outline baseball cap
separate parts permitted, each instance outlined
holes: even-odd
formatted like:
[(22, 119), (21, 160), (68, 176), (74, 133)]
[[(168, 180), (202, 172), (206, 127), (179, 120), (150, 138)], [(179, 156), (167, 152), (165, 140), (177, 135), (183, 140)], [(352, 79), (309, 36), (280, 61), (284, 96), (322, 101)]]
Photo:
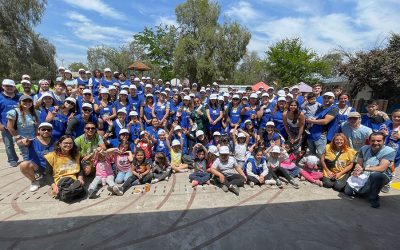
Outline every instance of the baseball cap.
[(190, 101), (190, 99), (191, 101), (190, 96), (186, 96), (188, 95), (184, 96), (184, 98), (182, 99), (186, 100)]
[(61, 66), (59, 68), (58, 66), (58, 71), (63, 70), (65, 70), (65, 68)]
[(219, 150), (219, 154), (229, 154), (230, 152), (228, 147), (226, 146), (221, 146)]
[(212, 145), (210, 147), (209, 145), (208, 152), (208, 153), (215, 154), (213, 155), (219, 156), (218, 148), (216, 146)]
[(217, 95), (215, 94), (211, 94), (210, 96), (210, 100), (216, 100), (217, 99)]
[(222, 96), (218, 96), (218, 100), (220, 101), (224, 101), (224, 97)]
[(156, 133), (159, 135), (166, 133), (167, 132), (163, 129), (161, 129)]
[(267, 91), (272, 90), (274, 90), (274, 87), (269, 87)]
[(91, 94), (91, 90), (89, 89), (84, 89), (83, 92), (83, 94), (88, 94), (86, 93)]
[(195, 96), (195, 94), (194, 93), (191, 93), (190, 92), (189, 97), (194, 98)]
[(125, 90), (121, 90), (119, 94), (120, 95), (128, 95), (128, 92)]
[(283, 90), (279, 90), (277, 93), (278, 96), (286, 96), (286, 92)]
[(279, 101), (285, 101), (286, 101), (286, 100), (285, 96), (281, 96), (277, 99), (279, 103)]
[(327, 96), (335, 98), (335, 96), (333, 92), (327, 92), (323, 94), (323, 96)]
[(135, 111), (130, 111), (129, 116), (138, 116), (138, 113)]
[(109, 94), (109, 90), (107, 88), (103, 88), (100, 90), (100, 94)]
[(263, 92), (262, 97), (269, 97), (269, 94), (268, 93), (264, 93)]
[(29, 100), (28, 99), (33, 101), (32, 97), (28, 95), (22, 95), (19, 99), (20, 102), (25, 100)]
[(351, 112), (348, 114), (348, 118), (352, 118), (355, 117), (356, 118), (360, 118), (361, 117), (360, 113), (355, 111), (356, 112)]
[(136, 77), (135, 76), (134, 81), (140, 82), (140, 78)]
[(31, 82), (29, 80), (25, 80), (25, 79), (21, 81), (21, 84), (26, 83), (30, 84)]
[(232, 98), (233, 99), (240, 99), (239, 95), (238, 94), (234, 94)]
[(229, 93), (224, 93), (223, 97), (230, 97)]
[(64, 73), (67, 73), (72, 74), (71, 70), (67, 69), (66, 69)]
[(287, 94), (286, 97), (291, 97), (289, 98), (293, 99), (293, 95), (291, 94)]
[(136, 85), (132, 84), (128, 87), (131, 89), (137, 89)]
[(246, 119), (244, 123), (246, 124), (247, 123), (251, 123), (253, 122), (249, 119), (248, 119), (247, 120)]
[(41, 100), (46, 97), (50, 97), (54, 99), (53, 95), (49, 92), (44, 92), (39, 99), (40, 100)]
[(176, 125), (178, 126), (175, 126), (174, 131), (181, 130), (182, 129), (180, 125)]
[(236, 136), (239, 138), (245, 138), (246, 137), (244, 133), (240, 133)]
[(278, 146), (273, 146), (272, 150), (270, 151), (273, 153), (280, 153), (280, 147)]
[(85, 72), (86, 73), (85, 69), (81, 68), (77, 71), (80, 73), (81, 72)]
[(145, 88), (152, 88), (152, 85), (151, 84), (147, 84), (146, 83)]
[(252, 93), (250, 96), (250, 98), (258, 98), (258, 95), (256, 93)]
[(275, 128), (275, 125), (273, 121), (270, 121), (266, 123), (266, 126), (274, 126)]
[(172, 141), (172, 146), (176, 146), (180, 145), (180, 141), (176, 139)]
[(119, 135), (126, 133), (128, 133), (129, 135), (129, 133), (128, 129), (122, 129), (119, 131)]
[(292, 90), (295, 89), (299, 89), (298, 85), (294, 85), (292, 88)]
[(153, 94), (148, 94), (147, 93), (146, 98), (153, 97)]
[(108, 90), (116, 90), (116, 87), (112, 85), (111, 84), (108, 88)]
[(169, 95), (164, 91), (162, 91), (161, 94), (167, 96)]
[(104, 72), (112, 72), (110, 68), (106, 68), (105, 67)]
[(205, 134), (204, 133), (202, 130), (198, 130), (197, 132), (196, 130), (196, 137), (198, 137)]
[(73, 97), (69, 97), (65, 99), (65, 101), (69, 101), (74, 103), (75, 105), (76, 103), (76, 99), (72, 98)]
[(213, 136), (221, 136), (221, 133), (217, 131), (216, 130), (213, 134)]
[(88, 108), (93, 109), (91, 104), (87, 103), (84, 103), (82, 106), (82, 110), (84, 108)]
[(39, 129), (43, 127), (48, 127), (53, 128), (52, 124), (47, 122), (43, 122), (39, 124), (41, 125), (38, 126)]
[(140, 136), (144, 135), (148, 132), (144, 131), (141, 131), (140, 134)]
[(5, 86), (15, 86), (15, 82), (13, 80), (9, 79), (5, 79), (2, 81), (2, 85)]
[(127, 113), (127, 112), (125, 108), (120, 108), (122, 109), (118, 109), (117, 114), (120, 113), (128, 114)]

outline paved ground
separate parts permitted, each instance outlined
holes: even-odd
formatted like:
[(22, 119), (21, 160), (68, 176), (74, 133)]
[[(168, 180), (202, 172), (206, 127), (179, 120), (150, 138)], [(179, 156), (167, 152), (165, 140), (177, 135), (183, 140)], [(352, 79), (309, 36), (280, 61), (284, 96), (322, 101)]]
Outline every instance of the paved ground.
[[(48, 185), (33, 193), (29, 192), (29, 181), (22, 176), (18, 169), (6, 167), (6, 155), (0, 149), (0, 249), (7, 249), (190, 249), (312, 249), (399, 249), (400, 240), (398, 234), (400, 227), (400, 191), (392, 188), (390, 193), (383, 195), (380, 209), (372, 209), (365, 200), (357, 199), (351, 200), (333, 191), (318, 187), (302, 182), (299, 191), (287, 185), (281, 190), (271, 187), (242, 188), (239, 197), (211, 186), (199, 187), (195, 192), (191, 188), (186, 174), (179, 174), (168, 181), (152, 185), (150, 191), (137, 194), (132, 189), (122, 197), (111, 196), (105, 188), (100, 189), (100, 197), (95, 200), (84, 200), (71, 204), (59, 202), (48, 195)], [(142, 185), (136, 188), (142, 190)]]

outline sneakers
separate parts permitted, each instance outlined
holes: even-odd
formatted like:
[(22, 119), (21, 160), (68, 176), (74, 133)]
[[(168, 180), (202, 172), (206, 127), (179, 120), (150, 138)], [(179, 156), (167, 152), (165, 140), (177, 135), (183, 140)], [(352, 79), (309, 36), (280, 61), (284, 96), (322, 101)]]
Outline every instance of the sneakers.
[(196, 180), (194, 180), (190, 183), (192, 184), (192, 188), (195, 188), (198, 184), (199, 186), (199, 182)]
[(293, 180), (292, 179), (289, 183), (296, 189), (299, 189), (299, 185)]
[(153, 179), (151, 182), (151, 184), (154, 184), (160, 181), (156, 178), (157, 179)]
[(225, 192), (228, 192), (229, 189), (228, 188), (226, 185), (222, 185), (221, 189)]
[(388, 184), (386, 185), (384, 185), (381, 190), (381, 192), (386, 193), (388, 193), (390, 190), (390, 185)]
[(115, 184), (112, 188), (114, 194), (118, 196), (122, 196), (123, 194), (122, 190), (116, 185)]
[(39, 181), (35, 180), (34, 182), (33, 180), (30, 186), (30, 191), (33, 192), (34, 192), (38, 190), (40, 186)]
[(235, 185), (230, 185), (229, 190), (238, 196), (239, 196), (239, 187)]
[(254, 188), (255, 183), (251, 181), (249, 184), (251, 188)]
[(317, 186), (322, 187), (323, 185), (322, 181), (320, 180), (315, 180), (314, 184), (319, 185)]
[(276, 185), (276, 181), (274, 180), (265, 180), (265, 184), (270, 185)]
[(165, 179), (165, 181), (168, 181), (169, 179), (168, 175)]
[(307, 129), (304, 130), (306, 134), (310, 135), (311, 134), (309, 130)]
[(132, 181), (132, 186), (139, 185), (140, 183), (138, 179), (136, 180), (133, 182)]
[(283, 188), (282, 183), (282, 181), (278, 179), (276, 180), (276, 184), (279, 188)]
[(379, 208), (380, 207), (380, 203), (379, 198), (374, 200), (369, 200), (370, 204), (372, 208)]
[(88, 199), (95, 199), (96, 197), (96, 190), (90, 189), (88, 191)]

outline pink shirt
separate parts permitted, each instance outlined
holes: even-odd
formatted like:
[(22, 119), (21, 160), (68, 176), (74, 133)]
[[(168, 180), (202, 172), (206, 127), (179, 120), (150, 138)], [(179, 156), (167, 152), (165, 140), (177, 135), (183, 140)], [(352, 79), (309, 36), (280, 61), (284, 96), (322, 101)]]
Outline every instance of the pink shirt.
[(96, 169), (96, 176), (102, 177), (105, 178), (110, 175), (114, 175), (112, 168), (112, 161), (109, 159), (104, 160), (106, 161), (101, 161), (101, 162), (96, 160), (94, 162)]
[(129, 154), (125, 153), (127, 154), (116, 154), (115, 159), (116, 166), (118, 171), (121, 172), (128, 172), (130, 170), (131, 166), (131, 164), (129, 160)]

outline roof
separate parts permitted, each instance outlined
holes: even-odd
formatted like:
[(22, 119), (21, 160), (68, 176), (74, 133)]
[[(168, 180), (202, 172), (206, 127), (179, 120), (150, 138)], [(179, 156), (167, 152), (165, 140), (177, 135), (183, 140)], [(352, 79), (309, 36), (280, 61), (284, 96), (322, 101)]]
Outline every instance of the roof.
[(345, 76), (338, 76), (334, 77), (321, 79), (323, 80), (321, 82), (325, 85), (344, 85), (349, 83), (349, 81), (347, 77)]
[(135, 62), (129, 66), (128, 65), (128, 69), (133, 70), (142, 71), (146, 71), (150, 70), (150, 67), (140, 61), (137, 61)]

